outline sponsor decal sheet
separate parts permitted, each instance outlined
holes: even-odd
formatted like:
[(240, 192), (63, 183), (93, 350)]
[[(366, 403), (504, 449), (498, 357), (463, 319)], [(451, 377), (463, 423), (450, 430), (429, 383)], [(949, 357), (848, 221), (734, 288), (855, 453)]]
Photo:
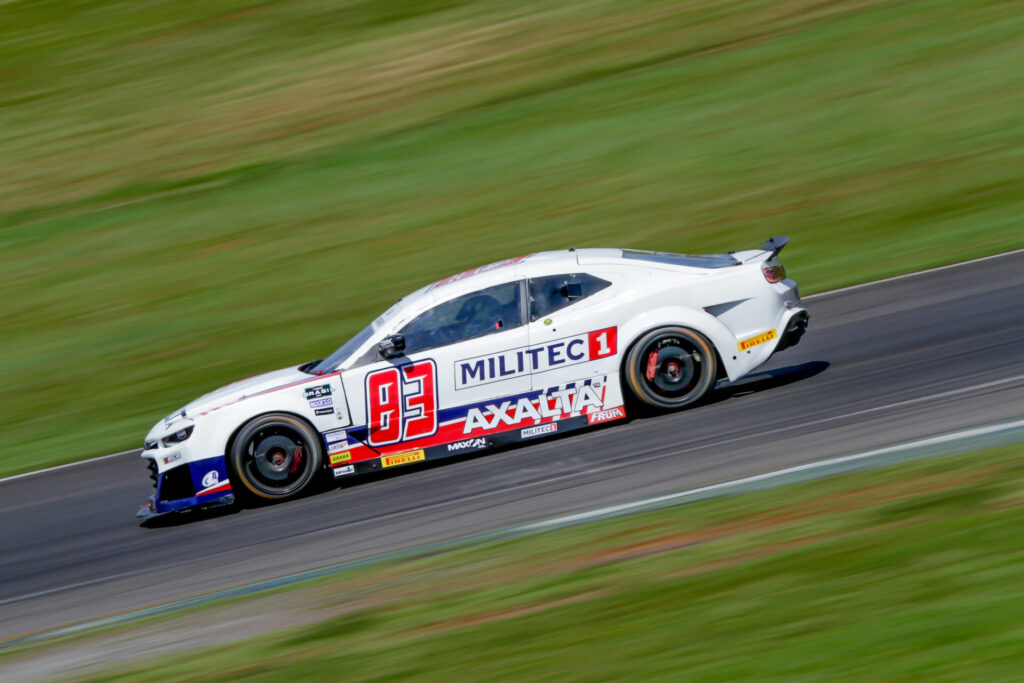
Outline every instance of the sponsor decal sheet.
[[(455, 372), (455, 400), (463, 389), (487, 384), (507, 377), (531, 373), (536, 377), (549, 370), (611, 356), (616, 353), (616, 327), (560, 338), (536, 347), (505, 350), (488, 355), (458, 360), (441, 369), (432, 358), (377, 370), (366, 374), (364, 390), (367, 424), (324, 433), (327, 455), (332, 467), (339, 468), (378, 458), (385, 469), (444, 455), (470, 452), (486, 449), (495, 443), (491, 437), (502, 435), (499, 442), (530, 439), (557, 432), (562, 428), (574, 428), (605, 423), (627, 417), (623, 406), (605, 407), (607, 375), (556, 385), (498, 398), (445, 408), (438, 395), (437, 372)], [(314, 387), (305, 398), (311, 403), (330, 398), (329, 387)]]

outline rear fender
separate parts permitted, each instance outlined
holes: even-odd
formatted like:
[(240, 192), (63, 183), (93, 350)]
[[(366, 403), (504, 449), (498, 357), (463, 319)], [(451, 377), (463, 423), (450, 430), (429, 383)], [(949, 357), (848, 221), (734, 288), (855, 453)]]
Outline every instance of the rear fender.
[(665, 306), (638, 314), (619, 327), (619, 337), (625, 342), (622, 346), (622, 357), (626, 356), (630, 347), (644, 334), (651, 330), (668, 326), (679, 326), (688, 328), (700, 333), (710, 341), (717, 353), (726, 375), (731, 380), (736, 380), (748, 371), (747, 364), (741, 361), (731, 350), (736, 348), (736, 338), (724, 325), (713, 316), (705, 312), (679, 306)]

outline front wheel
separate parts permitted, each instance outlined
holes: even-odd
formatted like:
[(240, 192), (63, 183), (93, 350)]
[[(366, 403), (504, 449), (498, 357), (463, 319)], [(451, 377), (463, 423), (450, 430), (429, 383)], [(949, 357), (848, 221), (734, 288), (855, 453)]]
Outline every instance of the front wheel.
[(708, 340), (695, 331), (681, 327), (665, 327), (648, 332), (630, 350), (623, 369), (626, 382), (635, 397), (647, 405), (662, 408), (678, 408), (695, 403), (707, 393), (715, 383), (717, 358)]
[(282, 500), (296, 496), (308, 486), (320, 469), (323, 457), (319, 436), (302, 420), (287, 414), (269, 414), (252, 419), (242, 428), (232, 444), (229, 459), (233, 473), (238, 482), (253, 495), (263, 499)]

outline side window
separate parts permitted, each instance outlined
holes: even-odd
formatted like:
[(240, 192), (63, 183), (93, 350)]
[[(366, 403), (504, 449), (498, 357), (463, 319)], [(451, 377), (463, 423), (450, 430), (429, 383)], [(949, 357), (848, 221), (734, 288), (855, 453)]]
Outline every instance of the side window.
[(564, 274), (531, 279), (529, 283), (530, 309), (530, 321), (534, 321), (586, 298), (610, 286), (610, 282), (586, 273)]
[(496, 333), (523, 325), (519, 282), (511, 282), (477, 291), (440, 304), (422, 314), (410, 322), (398, 332), (405, 337), (407, 354), (451, 344), (470, 339)]

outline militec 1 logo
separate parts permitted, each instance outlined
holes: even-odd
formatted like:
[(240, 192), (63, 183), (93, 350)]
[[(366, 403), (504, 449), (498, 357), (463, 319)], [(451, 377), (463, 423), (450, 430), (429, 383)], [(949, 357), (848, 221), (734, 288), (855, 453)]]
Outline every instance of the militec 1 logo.
[(537, 373), (612, 356), (617, 352), (617, 327), (612, 327), (551, 341), (541, 345), (518, 348), (462, 360), (455, 362), (455, 390), (469, 388), (526, 374)]

